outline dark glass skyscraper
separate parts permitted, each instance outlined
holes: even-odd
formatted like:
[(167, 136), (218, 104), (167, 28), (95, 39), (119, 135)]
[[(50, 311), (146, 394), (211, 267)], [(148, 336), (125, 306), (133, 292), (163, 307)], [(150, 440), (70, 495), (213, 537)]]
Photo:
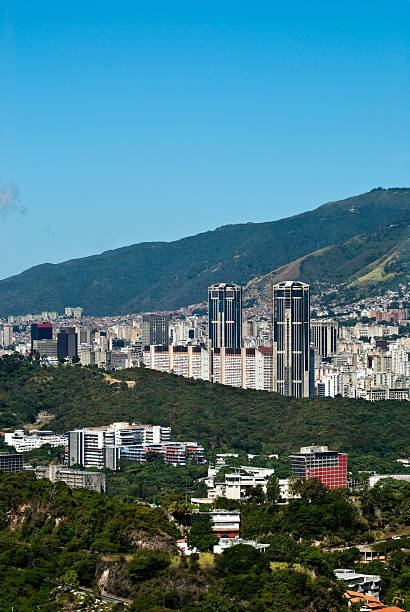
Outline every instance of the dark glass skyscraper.
[(74, 327), (68, 327), (64, 328), (61, 328), (57, 336), (57, 358), (71, 358), (78, 354), (78, 336), (76, 332)]
[(209, 316), (209, 338), (211, 348), (224, 348), (240, 349), (242, 345), (242, 287), (236, 284), (224, 283), (219, 283), (209, 287), (208, 292)]
[(273, 390), (286, 396), (303, 397), (310, 397), (310, 369), (311, 365), (310, 358), (310, 289), (309, 285), (296, 281), (286, 281), (273, 285)]
[(31, 325), (31, 350), (33, 350), (33, 340), (51, 340), (53, 337), (53, 327), (51, 323), (37, 324), (35, 323)]

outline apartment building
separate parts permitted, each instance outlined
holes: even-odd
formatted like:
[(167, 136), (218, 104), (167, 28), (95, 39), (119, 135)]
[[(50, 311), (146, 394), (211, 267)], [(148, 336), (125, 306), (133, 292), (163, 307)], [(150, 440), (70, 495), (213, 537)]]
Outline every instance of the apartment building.
[(164, 441), (171, 441), (171, 429), (167, 427), (122, 423), (114, 423), (108, 426), (84, 428), (68, 432), (68, 454), (67, 461), (69, 466), (78, 464), (89, 467), (117, 469), (120, 456), (120, 448), (123, 447), (147, 444), (158, 444)]
[(173, 465), (185, 465), (192, 460), (198, 463), (205, 463), (204, 448), (195, 442), (165, 442), (160, 444), (132, 445), (120, 448), (120, 459), (125, 459), (142, 463), (145, 463), (150, 453), (155, 453), (161, 455), (165, 463)]
[(305, 447), (301, 447), (300, 452), (290, 456), (292, 465), (292, 472), (294, 476), (303, 479), (318, 478), (326, 486), (330, 488), (347, 488), (347, 454), (334, 451), (330, 451), (327, 446), (309, 446)]
[(6, 432), (4, 435), (4, 440), (6, 444), (14, 447), (17, 452), (21, 453), (30, 451), (39, 448), (44, 445), (48, 444), (53, 447), (62, 446), (67, 446), (68, 442), (68, 436), (65, 434), (56, 434), (52, 431), (32, 430), (27, 431), (23, 430), (17, 430), (13, 432)]
[(238, 538), (240, 533), (240, 511), (222, 510), (215, 510), (207, 512), (194, 512), (194, 516), (197, 513), (207, 515), (210, 517), (212, 529), (213, 533), (220, 538)]
[(62, 482), (73, 488), (83, 488), (96, 491), (99, 493), (106, 493), (106, 481), (105, 474), (101, 472), (92, 472), (81, 470), (71, 469), (61, 465), (50, 465), (48, 466), (37, 466), (34, 471), (38, 479), (47, 479), (53, 482)]

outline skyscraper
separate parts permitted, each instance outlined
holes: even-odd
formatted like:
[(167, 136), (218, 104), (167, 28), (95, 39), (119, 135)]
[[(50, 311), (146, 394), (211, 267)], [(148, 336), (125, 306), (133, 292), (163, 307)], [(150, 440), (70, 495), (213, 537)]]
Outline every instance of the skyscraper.
[(273, 390), (286, 396), (301, 397), (309, 397), (311, 384), (310, 375), (311, 362), (310, 357), (310, 286), (299, 281), (284, 281), (273, 286)]
[(153, 314), (143, 315), (143, 346), (158, 345), (166, 347), (169, 345), (169, 319), (167, 315)]
[(337, 348), (338, 326), (336, 321), (315, 319), (311, 323), (311, 340), (321, 358), (327, 359), (336, 353)]
[(57, 336), (57, 357), (62, 359), (67, 358), (71, 358), (78, 354), (78, 337), (74, 327), (67, 327), (61, 328)]
[(31, 325), (31, 350), (33, 350), (33, 340), (52, 340), (53, 336), (53, 327), (51, 323), (47, 323), (37, 324), (35, 323)]
[(210, 285), (208, 291), (209, 317), (209, 334), (210, 346), (212, 349), (221, 348), (240, 349), (242, 345), (242, 287), (236, 284), (224, 283)]

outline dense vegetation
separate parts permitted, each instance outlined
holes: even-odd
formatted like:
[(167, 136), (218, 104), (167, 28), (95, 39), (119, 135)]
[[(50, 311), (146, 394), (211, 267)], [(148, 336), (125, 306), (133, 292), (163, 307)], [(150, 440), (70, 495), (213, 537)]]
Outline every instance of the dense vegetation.
[(395, 465), (400, 469), (400, 465), (386, 462), (409, 454), (410, 415), (407, 402), (387, 401), (374, 404), (361, 400), (339, 399), (325, 401), (317, 399), (295, 399), (261, 391), (245, 390), (188, 379), (141, 368), (116, 373), (119, 379), (136, 381), (135, 387), (129, 389), (124, 382), (109, 384), (102, 371), (78, 366), (42, 367), (17, 354), (0, 358), (0, 416), (4, 427), (34, 421), (39, 410), (45, 410), (55, 415), (55, 419), (44, 426), (62, 432), (75, 427), (106, 424), (116, 421), (145, 422), (172, 426), (174, 439), (197, 441), (204, 444), (209, 452), (225, 449), (257, 453), (274, 452), (285, 455), (298, 450), (299, 446), (313, 443), (327, 444), (334, 449), (346, 451), (362, 470), (372, 469), (374, 463), (382, 460), (381, 469)]
[(147, 545), (166, 550), (173, 550), (175, 537), (178, 533), (174, 525), (169, 522), (162, 510), (131, 504), (121, 504), (116, 501), (87, 490), (72, 490), (61, 483), (53, 484), (44, 480), (37, 481), (33, 473), (7, 474), (0, 472), (0, 582), (1, 586), (0, 609), (8, 610), (13, 606), (20, 612), (30, 612), (35, 609), (51, 612), (56, 609), (50, 602), (50, 585), (46, 580), (77, 581), (83, 586), (90, 587), (95, 586), (98, 567), (102, 562), (102, 553), (107, 552), (139, 554), (138, 550)]
[[(347, 605), (342, 596), (344, 585), (335, 582), (333, 570), (340, 567), (351, 567), (361, 559), (356, 543), (380, 538), (391, 530), (407, 530), (410, 525), (410, 483), (383, 481), (370, 491), (365, 487), (352, 498), (346, 490), (328, 490), (317, 480), (295, 483), (295, 490), (301, 495), (287, 506), (277, 505), (277, 483), (273, 477), (266, 496), (259, 490), (253, 491), (249, 501), (240, 503), (242, 519), (241, 536), (270, 544), (265, 553), (244, 545), (237, 545), (218, 555), (193, 555), (188, 559), (177, 555), (174, 542), (179, 533), (175, 525), (167, 519), (164, 508), (184, 531), (192, 525), (189, 540), (201, 550), (209, 550), (215, 541), (206, 515), (194, 513), (183, 497), (163, 497), (163, 509), (154, 509), (132, 503), (122, 503), (89, 491), (71, 490), (61, 483), (56, 484), (36, 480), (32, 473), (0, 474), (0, 609), (8, 610), (13, 606), (17, 612), (98, 609), (91, 604), (75, 605), (75, 596), (55, 590), (55, 582), (88, 588), (96, 594), (102, 589), (113, 595), (134, 600), (129, 610), (179, 610), (183, 612), (237, 612), (347, 612)], [(376, 573), (382, 576), (382, 600), (405, 606), (410, 604), (410, 566), (409, 539), (397, 541), (385, 541), (374, 546), (387, 554), (387, 564), (376, 562), (356, 567), (365, 573)], [(237, 502), (217, 499), (214, 506), (232, 508)], [(116, 604), (115, 610), (124, 610), (123, 604)], [(316, 539), (323, 543), (319, 546), (313, 545)], [(345, 548), (328, 551), (335, 546)]]
[(156, 503), (168, 496), (185, 496), (189, 499), (193, 496), (206, 497), (207, 490), (204, 484), (197, 480), (207, 476), (207, 466), (192, 464), (185, 466), (174, 466), (165, 464), (161, 457), (157, 456), (147, 463), (122, 462), (121, 472), (107, 472), (106, 478), (107, 482), (107, 494), (120, 500), (133, 499)]
[[(205, 300), (208, 285), (223, 280), (245, 284), (256, 276), (266, 274), (279, 267), (325, 247), (345, 242), (356, 236), (369, 234), (397, 223), (409, 222), (410, 189), (377, 189), (356, 197), (323, 205), (315, 210), (274, 222), (230, 225), (171, 243), (143, 243), (107, 252), (100, 255), (69, 261), (57, 265), (45, 264), (30, 269), (17, 276), (0, 281), (0, 315), (56, 310), (62, 312), (67, 303), (77, 303), (83, 306), (87, 314), (103, 315), (162, 309), (171, 309)], [(370, 262), (365, 250), (369, 248), (374, 259), (384, 254), (383, 246), (378, 247), (369, 241), (360, 257), (364, 265)], [(326, 271), (333, 275), (333, 268)], [(345, 261), (351, 256), (347, 252)]]

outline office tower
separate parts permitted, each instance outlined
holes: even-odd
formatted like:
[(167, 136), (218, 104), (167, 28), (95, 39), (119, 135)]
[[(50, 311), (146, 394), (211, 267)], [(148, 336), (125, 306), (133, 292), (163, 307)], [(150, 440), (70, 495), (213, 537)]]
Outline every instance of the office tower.
[(317, 478), (327, 487), (332, 488), (347, 487), (347, 454), (334, 451), (330, 451), (327, 446), (310, 446), (306, 447), (301, 447), (300, 452), (290, 456), (293, 476), (303, 479)]
[(57, 346), (58, 342), (57, 339), (43, 339), (39, 340), (32, 340), (32, 350), (39, 353), (40, 357), (49, 358), (57, 358)]
[(81, 318), (83, 314), (83, 308), (81, 307), (77, 307), (73, 308), (73, 317), (76, 318)]
[(210, 286), (208, 290), (209, 318), (208, 330), (211, 349), (227, 348), (234, 349), (240, 349), (242, 345), (242, 287), (238, 285), (227, 283), (220, 283)]
[(8, 347), (12, 345), (13, 341), (12, 336), (13, 338), (13, 326), (9, 324), (5, 324), (1, 333), (0, 337), (1, 341), (0, 340), (0, 345), (4, 347)]
[(311, 364), (310, 345), (310, 289), (309, 285), (296, 281), (284, 281), (273, 286), (273, 390), (283, 395), (297, 397), (310, 397), (312, 382), (310, 375)]
[(34, 341), (47, 340), (52, 340), (53, 336), (53, 327), (51, 323), (34, 324), (35, 323), (31, 325), (31, 350), (33, 350), (33, 346)]
[(76, 328), (75, 328), (78, 338), (78, 345), (84, 344), (89, 345), (93, 344), (92, 343), (92, 331), (91, 329), (86, 327), (76, 326)]
[(61, 328), (57, 336), (57, 357), (63, 359), (67, 358), (71, 358), (78, 354), (78, 337), (74, 327), (67, 327)]
[(338, 326), (336, 322), (328, 320), (311, 320), (311, 341), (321, 357), (325, 359), (330, 357), (336, 353), (337, 349)]
[(64, 312), (66, 317), (72, 317), (73, 315), (73, 308), (71, 307), (65, 307)]
[(143, 346), (157, 345), (165, 347), (169, 346), (169, 319), (167, 315), (153, 314), (143, 316)]

